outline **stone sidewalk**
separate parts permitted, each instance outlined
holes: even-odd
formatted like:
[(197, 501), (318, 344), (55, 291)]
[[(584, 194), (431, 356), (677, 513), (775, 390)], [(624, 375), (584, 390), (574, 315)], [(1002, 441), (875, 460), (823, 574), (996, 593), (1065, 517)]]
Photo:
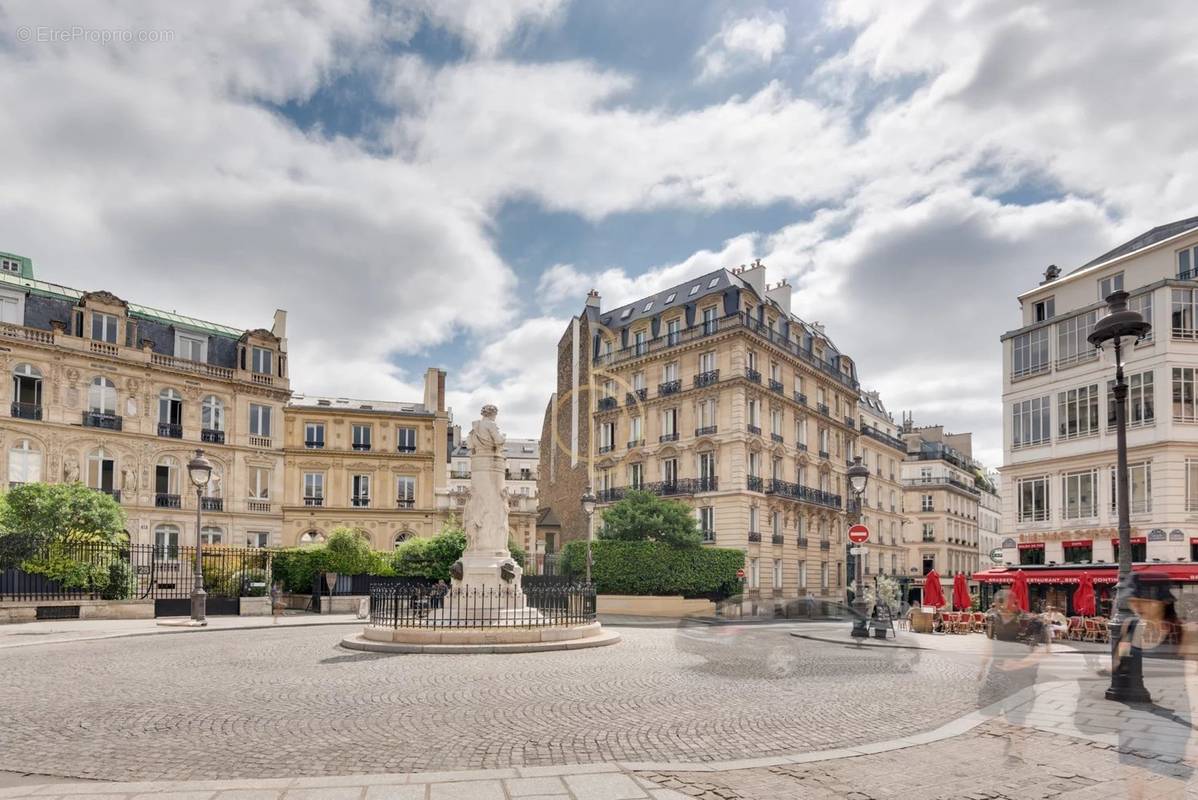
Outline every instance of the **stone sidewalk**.
[(5, 648), (151, 635), (173, 635), (234, 630), (247, 630), (277, 627), (299, 627), (337, 625), (364, 625), (363, 621), (351, 614), (323, 615), (303, 613), (293, 613), (281, 616), (276, 624), (271, 617), (214, 616), (208, 618), (208, 625), (199, 629), (157, 624), (161, 622), (177, 621), (172, 618), (133, 620), (61, 620), (8, 624), (0, 625), (0, 648)]

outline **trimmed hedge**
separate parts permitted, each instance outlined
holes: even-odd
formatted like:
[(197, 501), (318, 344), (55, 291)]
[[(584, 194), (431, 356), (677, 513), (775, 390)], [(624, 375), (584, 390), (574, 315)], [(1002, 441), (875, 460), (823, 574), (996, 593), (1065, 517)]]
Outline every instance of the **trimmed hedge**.
[[(739, 549), (696, 547), (675, 547), (662, 542), (640, 541), (596, 540), (592, 542), (593, 552), (592, 578), (600, 594), (640, 595), (680, 595), (687, 597), (723, 598), (741, 592), (741, 582), (735, 574), (745, 565), (745, 554)], [(586, 541), (571, 541), (565, 545), (563, 559), (566, 572), (574, 577), (585, 574)]]

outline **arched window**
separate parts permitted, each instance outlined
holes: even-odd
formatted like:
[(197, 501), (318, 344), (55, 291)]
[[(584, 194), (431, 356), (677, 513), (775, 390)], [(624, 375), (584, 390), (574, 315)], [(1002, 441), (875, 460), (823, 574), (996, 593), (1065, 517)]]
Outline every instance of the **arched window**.
[(180, 470), (178, 461), (173, 457), (168, 455), (160, 458), (156, 466), (155, 477), (156, 507), (179, 507), (179, 493)]
[(112, 381), (102, 376), (97, 376), (92, 380), (88, 393), (90, 410), (95, 414), (116, 414), (116, 389)]
[(299, 545), (302, 547), (323, 544), (326, 537), (321, 532), (314, 530), (310, 530), (301, 535), (299, 539)]
[(177, 525), (171, 524), (158, 524), (155, 529), (155, 558), (162, 560), (169, 560), (173, 561), (178, 559), (179, 537), (179, 529)]
[(414, 535), (409, 531), (398, 531), (394, 536), (393, 545), (397, 546), (411, 538)]
[(223, 544), (223, 528), (216, 526), (204, 526), (201, 530), (201, 543), (206, 546), (213, 545), (219, 545)]
[(8, 466), (9, 481), (10, 487), (26, 483), (32, 483), (41, 481), (42, 464), (42, 453), (33, 442), (27, 439), (21, 439), (16, 441), (9, 451)]
[(208, 395), (203, 398), (201, 406), (201, 425), (203, 433), (216, 432), (223, 432), (225, 429), (223, 404), (219, 397)]
[(115, 487), (115, 460), (111, 454), (101, 447), (90, 452), (87, 457), (87, 471), (86, 480), (89, 487), (112, 494)]
[(176, 390), (169, 388), (161, 391), (159, 397), (158, 420), (159, 436), (168, 436), (174, 438), (182, 438), (182, 398)]
[(42, 374), (38, 369), (27, 363), (21, 363), (16, 366), (13, 372), (14, 386), (12, 412), (13, 417), (28, 419), (41, 419), (42, 387)]

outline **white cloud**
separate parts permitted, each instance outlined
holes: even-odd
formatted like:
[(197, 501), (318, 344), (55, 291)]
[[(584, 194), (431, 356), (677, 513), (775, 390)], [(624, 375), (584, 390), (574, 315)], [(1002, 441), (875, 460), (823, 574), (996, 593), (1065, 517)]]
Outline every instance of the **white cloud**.
[(709, 81), (733, 73), (768, 65), (784, 50), (786, 42), (786, 19), (782, 13), (770, 12), (759, 15), (727, 20), (723, 26), (695, 55), (700, 66), (699, 81)]

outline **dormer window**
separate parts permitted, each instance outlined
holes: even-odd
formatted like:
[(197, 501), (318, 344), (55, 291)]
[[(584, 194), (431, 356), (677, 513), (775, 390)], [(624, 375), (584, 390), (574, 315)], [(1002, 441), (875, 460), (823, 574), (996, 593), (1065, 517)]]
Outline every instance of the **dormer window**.
[(631, 307), (627, 307), (621, 315), (621, 319), (627, 319), (631, 314), (634, 308)]
[(719, 281), (719, 276), (717, 276), (712, 278), (708, 284), (708, 289), (715, 288)]
[(273, 351), (262, 347), (252, 347), (252, 371), (257, 374), (269, 375), (273, 374)]
[(191, 334), (186, 334), (176, 332), (175, 353), (176, 357), (204, 364), (207, 360), (207, 338)]
[(646, 313), (650, 312), (653, 306), (653, 302), (651, 299), (644, 307), (642, 313)]
[(115, 315), (97, 312), (92, 312), (92, 340), (115, 344), (117, 341), (117, 318)]
[(689, 292), (688, 296), (694, 296), (699, 290), (701, 284), (695, 284)]
[(1033, 304), (1033, 322), (1040, 322), (1048, 320), (1055, 316), (1055, 298), (1051, 297)]
[(19, 262), (8, 258), (0, 258), (0, 270), (17, 274), (21, 273), (21, 267)]
[(676, 296), (676, 292), (671, 292), (667, 297), (663, 303), (667, 305), (673, 302)]

